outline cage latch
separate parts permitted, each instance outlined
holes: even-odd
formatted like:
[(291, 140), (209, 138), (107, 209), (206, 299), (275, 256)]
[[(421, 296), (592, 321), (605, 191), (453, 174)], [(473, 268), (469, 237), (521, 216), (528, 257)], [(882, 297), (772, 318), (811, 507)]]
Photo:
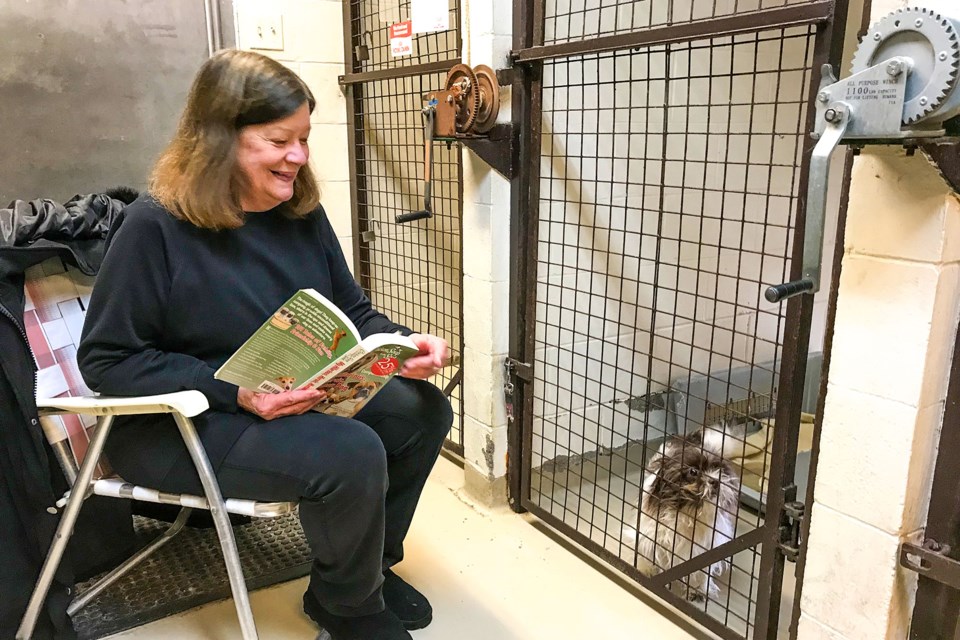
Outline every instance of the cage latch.
[(526, 382), (533, 382), (533, 369), (532, 364), (521, 362), (513, 358), (507, 358), (504, 364), (508, 377), (517, 377)]
[(960, 590), (960, 561), (949, 557), (951, 547), (928, 538), (922, 546), (906, 543), (901, 544), (899, 564), (903, 567), (935, 581)]
[(533, 367), (528, 363), (524, 363), (512, 358), (508, 358), (504, 361), (505, 377), (503, 389), (507, 418), (508, 422), (513, 422), (515, 417), (514, 406), (514, 399), (516, 387), (514, 381), (517, 379), (527, 382), (532, 382), (533, 378)]
[(799, 556), (801, 541), (801, 526), (805, 513), (805, 503), (798, 501), (792, 501), (784, 503), (779, 530), (780, 536), (780, 541), (778, 545), (786, 560), (792, 562), (796, 562)]

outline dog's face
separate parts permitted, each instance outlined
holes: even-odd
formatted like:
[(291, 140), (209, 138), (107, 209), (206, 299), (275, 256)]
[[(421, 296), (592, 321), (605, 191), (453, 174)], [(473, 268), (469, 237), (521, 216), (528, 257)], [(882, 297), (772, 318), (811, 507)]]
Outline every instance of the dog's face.
[(714, 452), (703, 448), (699, 441), (676, 437), (666, 442), (660, 453), (651, 461), (649, 471), (657, 476), (651, 490), (649, 498), (662, 506), (678, 509), (688, 506), (698, 506), (706, 502), (727, 502), (731, 492), (736, 494), (738, 482), (732, 465)]
[(365, 399), (372, 395), (377, 389), (379, 385), (373, 382), (360, 382), (354, 388), (354, 397), (358, 399)]
[(292, 390), (295, 382), (295, 378), (290, 376), (282, 376), (275, 379), (274, 382), (283, 388), (284, 391), (288, 391)]

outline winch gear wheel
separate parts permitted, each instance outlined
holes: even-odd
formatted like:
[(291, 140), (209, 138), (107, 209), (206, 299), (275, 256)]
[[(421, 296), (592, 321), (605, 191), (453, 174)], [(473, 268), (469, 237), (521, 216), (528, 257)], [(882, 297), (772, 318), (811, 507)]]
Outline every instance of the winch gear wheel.
[(449, 90), (464, 79), (468, 80), (468, 90), (462, 95), (462, 99), (458, 105), (456, 121), (456, 128), (459, 133), (466, 133), (472, 127), (479, 111), (481, 98), (477, 77), (469, 66), (464, 64), (457, 64), (450, 69), (447, 76), (445, 88)]
[[(914, 7), (900, 9), (872, 25), (855, 53), (852, 63), (852, 73), (858, 73), (897, 55), (903, 55), (913, 58), (915, 63), (908, 86), (902, 121), (906, 125), (917, 123), (935, 114), (942, 106), (956, 86), (960, 72), (960, 24), (931, 9)], [(920, 39), (925, 40), (931, 48), (924, 46)]]

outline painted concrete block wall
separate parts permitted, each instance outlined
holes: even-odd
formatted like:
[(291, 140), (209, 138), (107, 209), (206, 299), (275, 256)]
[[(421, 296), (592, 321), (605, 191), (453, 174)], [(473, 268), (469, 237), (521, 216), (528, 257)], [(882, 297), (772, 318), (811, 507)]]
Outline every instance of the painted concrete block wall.
[[(510, 202), (509, 182), (470, 151), (463, 149), (463, 254), (464, 276), (463, 292), (464, 308), (464, 447), (466, 488), (476, 498), (489, 504), (504, 504), (506, 500), (507, 420), (503, 393), (503, 363), (509, 351), (509, 266), (512, 258), (509, 254)], [(483, 63), (497, 70), (508, 66), (507, 57), (511, 48), (513, 6), (509, 0), (476, 1), (461, 2), (462, 14), (463, 61), (472, 67)], [(509, 87), (501, 87), (501, 103), (497, 121), (509, 123), (511, 111)]]
[[(353, 254), (346, 101), (338, 83), (338, 76), (344, 73), (342, 1), (338, 0), (235, 0), (234, 6), (238, 48), (253, 50), (278, 60), (295, 72), (307, 83), (318, 102), (311, 118), (312, 129), (309, 142), (311, 151), (310, 163), (318, 178), (322, 192), (321, 201), (341, 242), (349, 265), (353, 265)], [(283, 50), (254, 49), (258, 19), (265, 14), (281, 17), (283, 32)]]

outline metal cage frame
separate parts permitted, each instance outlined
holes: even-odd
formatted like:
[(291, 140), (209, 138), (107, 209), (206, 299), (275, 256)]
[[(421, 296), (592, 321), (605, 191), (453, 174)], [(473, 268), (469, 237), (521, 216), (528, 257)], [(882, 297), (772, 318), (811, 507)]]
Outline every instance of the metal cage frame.
[[(800, 272), (808, 162), (815, 141), (805, 134), (812, 130), (817, 82), (813, 72), (825, 63), (840, 64), (848, 3), (830, 0), (755, 2), (756, 10), (736, 11), (752, 4), (746, 0), (691, 2), (702, 9), (698, 15), (672, 16), (668, 8), (662, 19), (653, 19), (657, 2), (642, 3), (648, 13), (643, 27), (603, 29), (602, 13), (605, 8), (633, 18), (641, 3), (620, 1), (584, 9), (578, 19), (566, 0), (525, 0), (515, 5), (512, 61), (520, 70), (513, 77), (513, 125), (519, 133), (519, 147), (514, 161), (519, 170), (511, 185), (512, 222), (511, 251), (520, 258), (512, 263), (510, 305), (512, 319), (508, 385), (510, 505), (517, 511), (529, 511), (577, 542), (720, 637), (733, 640), (748, 638), (772, 640), (777, 637), (785, 559), (803, 555), (797, 536), (807, 525), (798, 509), (797, 487), (794, 482), (804, 384), (814, 307), (812, 295), (790, 299), (779, 317), (778, 367), (774, 367), (772, 389), (765, 402), (775, 402), (775, 429), (767, 461), (766, 517), (758, 516), (754, 527), (650, 577), (618, 553), (589, 534), (577, 528), (581, 508), (591, 509), (594, 496), (573, 495), (574, 507), (555, 510), (534, 496), (532, 455), (535, 412), (543, 366), (537, 351), (550, 343), (537, 335), (544, 332), (542, 290), (538, 290), (538, 272), (555, 264), (540, 254), (554, 248), (540, 237), (541, 224), (550, 224), (551, 193), (543, 195), (543, 175), (552, 176), (550, 166), (544, 171), (544, 139), (556, 133), (544, 131), (545, 91), (550, 89), (552, 65), (572, 60), (582, 62), (608, 57), (633, 59), (647, 55), (682, 51), (698, 45), (710, 51), (716, 46), (767, 34), (769, 39), (806, 38), (809, 47), (805, 67), (804, 117), (795, 132), (800, 146), (791, 196), (791, 220), (787, 225), (787, 251), (782, 257), (786, 275), (796, 279)], [(728, 595), (725, 620), (708, 612), (708, 604), (693, 603), (670, 588), (670, 582), (686, 580), (717, 562), (746, 550), (754, 550), (747, 620), (737, 629), (727, 623), (731, 614)], [(646, 394), (631, 399), (644, 403), (647, 417), (652, 403), (663, 401), (664, 395), (650, 394), (649, 373)], [(662, 227), (646, 232), (657, 246), (654, 262), (661, 265)], [(661, 146), (647, 158), (666, 162), (667, 129), (664, 125)], [(823, 360), (828, 363), (832, 324), (827, 326)], [(582, 73), (581, 87), (597, 87), (599, 83)], [(559, 294), (565, 301), (577, 292), (574, 287)], [(828, 324), (836, 294), (835, 286), (831, 291)], [(845, 195), (841, 203), (840, 219), (845, 218)], [(602, 384), (588, 376), (579, 382)], [(751, 414), (749, 400), (740, 413)], [(578, 238), (582, 224), (579, 229), (565, 231)], [(617, 295), (601, 289), (598, 297)], [(662, 198), (655, 210), (664, 214)], [(838, 231), (837, 246), (842, 246), (842, 231)], [(585, 111), (582, 101), (572, 111)], [(566, 389), (585, 396), (590, 391)], [(556, 25), (565, 18), (566, 31)], [(587, 150), (577, 157), (582, 160), (590, 155)], [(834, 282), (839, 278), (839, 267), (834, 269)], [(669, 80), (671, 64), (664, 65)], [(566, 324), (561, 315), (556, 328)], [(648, 446), (645, 425), (643, 447)], [(675, 301), (671, 313), (679, 314)]]

